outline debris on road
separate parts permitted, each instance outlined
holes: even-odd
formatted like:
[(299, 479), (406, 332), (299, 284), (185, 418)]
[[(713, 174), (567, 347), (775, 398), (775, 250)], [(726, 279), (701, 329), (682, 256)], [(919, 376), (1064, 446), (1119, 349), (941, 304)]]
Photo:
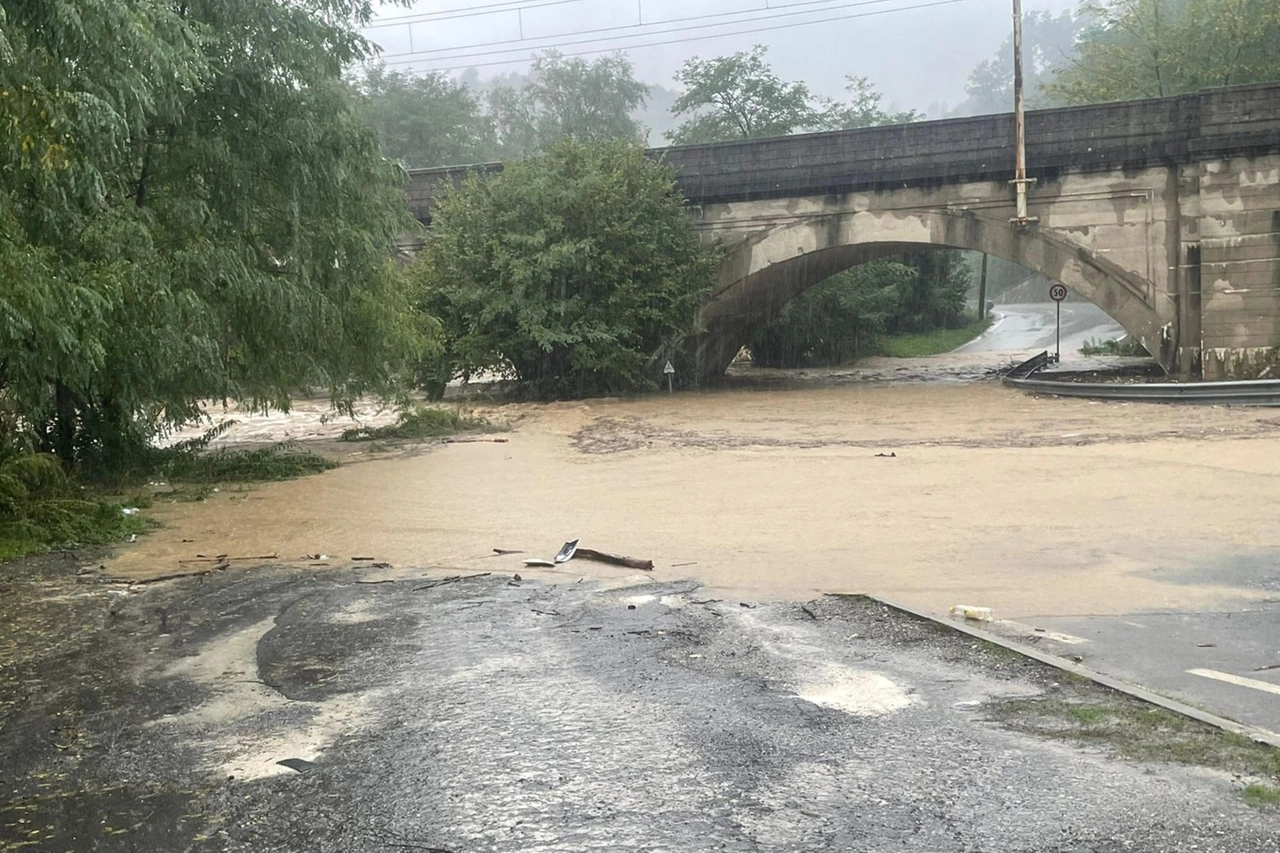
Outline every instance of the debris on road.
[(442, 579), (412, 588), (413, 592), (430, 589), (449, 584), (488, 576), (492, 574), (491, 572), (485, 572), (469, 575), (456, 575), (448, 576)]
[(554, 561), (537, 558), (530, 558), (522, 561), (525, 566), (532, 567), (547, 567), (554, 568), (556, 564)]
[(564, 544), (554, 557), (554, 563), (558, 564), (571, 560), (577, 551), (580, 540), (576, 539), (564, 543)]
[(584, 548), (576, 548), (576, 556), (590, 560), (607, 563), (644, 571), (652, 571), (654, 567), (654, 561), (620, 555)]
[(974, 606), (970, 605), (957, 604), (950, 608), (950, 614), (954, 616), (960, 616), (968, 620), (986, 622), (991, 622), (994, 618), (994, 612), (991, 608)]

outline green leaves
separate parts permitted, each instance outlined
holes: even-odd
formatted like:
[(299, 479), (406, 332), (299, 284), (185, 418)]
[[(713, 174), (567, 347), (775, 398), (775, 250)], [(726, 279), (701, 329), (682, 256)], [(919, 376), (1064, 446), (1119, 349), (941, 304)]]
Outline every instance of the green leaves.
[(1280, 78), (1280, 5), (1271, 0), (1090, 0), (1081, 6), (1080, 15), (1089, 25), (1081, 37), (1078, 58), (1060, 72), (1056, 81), (1044, 87), (1050, 96), (1060, 103), (1086, 103), (1147, 97), (1163, 97), (1197, 91), (1203, 88), (1276, 80)]
[(497, 141), (492, 119), (482, 112), (479, 100), (469, 89), (440, 72), (415, 76), (387, 70), (384, 65), (369, 67), (355, 84), (363, 99), (360, 111), (368, 123), (376, 130), (383, 154), (412, 168), (478, 163), (494, 159), (497, 153)]
[(697, 310), (714, 277), (717, 256), (694, 235), (670, 168), (647, 160), (639, 147), (618, 141), (596, 143), (562, 140), (542, 155), (510, 164), (496, 177), (473, 176), (441, 201), (414, 271), (423, 293), (424, 311), (440, 318), (444, 331), (444, 359), (423, 378), (437, 392), (452, 378), (494, 370), (517, 380), (530, 395), (543, 399), (629, 391), (651, 387), (658, 378), (657, 353), (672, 349), (695, 330)]
[(371, 12), (365, 0), (193, 0), (0, 0), (0, 48), (14, 59), (0, 65), (0, 394), (12, 402), (40, 445), (72, 460), (98, 459), (196, 413), (199, 399), (224, 397), (283, 407), (298, 389), (327, 389), (339, 404), (365, 391), (389, 393), (429, 345), (431, 326), (415, 312), (404, 274), (390, 259), (395, 240), (416, 227), (404, 206), (401, 169), (382, 158), (341, 74), (344, 64), (368, 55), (370, 47), (358, 30)]
[(672, 114), (689, 117), (666, 137), (675, 144), (696, 144), (785, 135), (807, 131), (844, 129), (919, 120), (922, 116), (913, 111), (891, 114), (880, 109), (881, 96), (865, 77), (848, 77), (849, 103), (839, 103), (815, 96), (804, 83), (783, 81), (765, 60), (766, 48), (757, 44), (752, 50), (706, 60), (695, 58), (686, 61), (675, 77), (685, 90), (671, 107)]
[(489, 95), (489, 102), (505, 158), (517, 157), (545, 149), (563, 138), (586, 140), (620, 139), (635, 143), (643, 142), (644, 128), (630, 115), (648, 101), (649, 87), (635, 79), (630, 62), (621, 55), (607, 56), (589, 62), (580, 58), (566, 58), (555, 51), (548, 51), (535, 58), (528, 81), (518, 89), (505, 86), (496, 87)]

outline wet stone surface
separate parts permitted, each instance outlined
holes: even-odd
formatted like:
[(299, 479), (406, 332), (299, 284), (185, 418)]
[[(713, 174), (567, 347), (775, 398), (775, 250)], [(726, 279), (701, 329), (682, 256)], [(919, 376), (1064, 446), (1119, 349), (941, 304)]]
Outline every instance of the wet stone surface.
[(991, 699), (1086, 691), (1050, 670), (860, 599), (826, 598), (804, 605), (709, 600), (692, 582), (608, 589), (589, 583), (547, 587), (495, 575), (424, 589), (417, 577), (364, 585), (355, 571), (239, 570), (127, 589), (55, 562), (2, 567), (0, 625), (8, 633), (39, 600), (45, 634), (9, 647), (0, 675), (0, 850), (99, 851), (584, 851), (588, 850), (1259, 851), (1278, 849), (1280, 814), (1248, 808), (1236, 794), (1242, 782), (1218, 771), (1159, 763), (1136, 763), (1021, 733), (983, 710)]

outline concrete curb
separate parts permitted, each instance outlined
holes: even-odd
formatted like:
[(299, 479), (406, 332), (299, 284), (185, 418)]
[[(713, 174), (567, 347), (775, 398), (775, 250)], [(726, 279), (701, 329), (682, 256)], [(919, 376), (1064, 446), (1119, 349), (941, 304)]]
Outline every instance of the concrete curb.
[(1280, 734), (1261, 728), (1236, 722), (1155, 693), (1142, 687), (1096, 671), (1084, 666), (978, 628), (975, 623), (940, 619), (934, 615), (880, 596), (864, 595), (864, 597), (890, 608), (996, 645), (1047, 665), (1175, 713), (1270, 746), (1280, 748)]

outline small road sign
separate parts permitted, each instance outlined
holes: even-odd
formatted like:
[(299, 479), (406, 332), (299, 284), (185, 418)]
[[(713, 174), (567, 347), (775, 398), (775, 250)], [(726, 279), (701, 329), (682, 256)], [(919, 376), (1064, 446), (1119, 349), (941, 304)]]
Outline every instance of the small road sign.
[(1056, 302), (1060, 302), (1064, 300), (1069, 292), (1063, 284), (1053, 284), (1049, 290), (1049, 295), (1052, 300)]
[(663, 372), (665, 374), (675, 374), (675, 369), (670, 360), (667, 360), (664, 367)]
[(676, 370), (670, 360), (667, 360), (664, 367), (663, 372), (666, 376), (668, 380), (668, 387), (669, 393), (673, 393), (673, 376)]

